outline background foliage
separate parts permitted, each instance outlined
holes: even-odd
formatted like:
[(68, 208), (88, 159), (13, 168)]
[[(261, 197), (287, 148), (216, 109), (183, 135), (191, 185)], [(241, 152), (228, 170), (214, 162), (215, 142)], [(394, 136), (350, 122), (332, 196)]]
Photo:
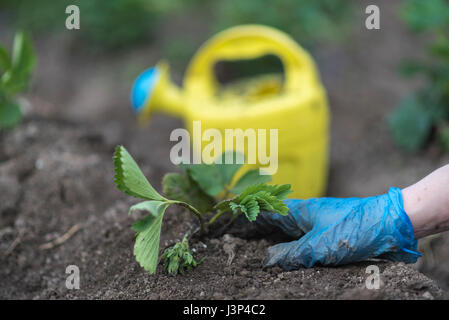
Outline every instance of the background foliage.
[(266, 0), (249, 1), (233, 0), (218, 1), (217, 9), (218, 17), (215, 28), (219, 30), (235, 25), (249, 23), (254, 23), (263, 24), (275, 27), (287, 32), (303, 44), (311, 44), (319, 40), (330, 40), (341, 39), (349, 27), (349, 19), (354, 11), (350, 1), (342, 0), (280, 0), (276, 1)]
[(400, 68), (401, 74), (406, 77), (417, 76), (422, 77), (426, 83), (420, 89), (404, 98), (402, 102), (389, 117), (393, 137), (398, 145), (407, 150), (414, 151), (420, 149), (432, 138), (436, 138), (444, 150), (449, 151), (449, 27), (449, 2), (442, 0), (409, 0), (403, 6), (401, 15), (406, 24), (412, 32), (425, 35), (431, 39), (426, 49), (427, 58), (420, 61), (408, 61), (403, 63)]
[[(220, 0), (216, 1), (196, 0), (77, 0), (42, 0), (38, 1), (30, 0), (4, 0), (0, 5), (0, 9), (5, 9), (13, 12), (17, 26), (29, 30), (43, 32), (49, 32), (62, 28), (66, 17), (65, 10), (67, 5), (74, 4), (80, 7), (82, 25), (80, 31), (81, 37), (87, 44), (102, 48), (115, 48), (127, 46), (152, 39), (158, 31), (158, 26), (171, 14), (190, 10), (213, 16), (210, 34), (237, 24), (252, 23), (266, 24), (284, 30), (303, 43), (312, 43), (318, 40), (327, 40), (341, 38), (342, 33), (348, 26), (347, 19), (352, 12), (351, 2), (343, 0), (279, 0), (274, 2), (267, 0)], [(174, 56), (191, 48), (181, 36), (177, 44), (169, 44)]]
[(22, 114), (20, 106), (15, 96), (27, 88), (28, 82), (35, 63), (35, 55), (33, 46), (30, 39), (26, 34), (20, 32), (15, 35), (11, 53), (10, 55), (7, 47), (0, 44), (0, 128), (11, 128), (18, 124), (21, 119)]

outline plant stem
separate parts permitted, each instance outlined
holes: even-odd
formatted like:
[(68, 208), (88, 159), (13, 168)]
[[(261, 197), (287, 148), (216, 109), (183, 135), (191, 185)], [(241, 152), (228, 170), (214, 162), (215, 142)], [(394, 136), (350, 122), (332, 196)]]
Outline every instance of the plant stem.
[(188, 209), (191, 214), (198, 218), (200, 223), (200, 227), (201, 233), (203, 233), (205, 229), (205, 226), (203, 217), (201, 213), (195, 208), (187, 203), (181, 201), (169, 200), (168, 202), (172, 204), (177, 204), (184, 207)]
[(214, 223), (220, 216), (229, 211), (227, 210), (222, 210), (224, 211), (220, 211), (216, 214), (209, 220), (208, 225), (210, 225)]
[(229, 222), (225, 225), (222, 228), (218, 234), (221, 234), (225, 232), (233, 223), (236, 219), (237, 218), (239, 217), (241, 213), (233, 215)]

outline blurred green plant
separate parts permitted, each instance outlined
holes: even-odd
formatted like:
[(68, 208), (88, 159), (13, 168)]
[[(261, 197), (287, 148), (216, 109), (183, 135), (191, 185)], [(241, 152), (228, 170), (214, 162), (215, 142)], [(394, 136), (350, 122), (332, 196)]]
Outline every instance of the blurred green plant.
[[(351, 27), (350, 22), (354, 12), (354, 4), (349, 1), (341, 0), (279, 0), (275, 1), (263, 0), (218, 0), (214, 1), (198, 0), (185, 0), (184, 4), (202, 15), (211, 22), (209, 36), (233, 26), (244, 24), (262, 24), (277, 28), (289, 34), (303, 45), (312, 46), (321, 40), (330, 41), (340, 41), (344, 39)], [(204, 39), (199, 40), (189, 36), (183, 35), (179, 37), (167, 39), (162, 49), (163, 55), (176, 67), (185, 66)], [(262, 64), (262, 69), (266, 69), (270, 64)]]
[[(233, 26), (244, 24), (262, 24), (277, 28), (287, 33), (305, 46), (310, 48), (319, 41), (340, 41), (344, 39), (350, 28), (350, 22), (354, 12), (354, 4), (349, 1), (341, 0), (279, 0), (275, 1), (261, 0), (218, 0), (214, 1), (196, 0), (185, 1), (199, 12), (207, 19), (211, 21), (210, 37), (217, 32)], [(163, 54), (172, 64), (177, 69), (183, 69), (198, 48), (202, 41), (183, 36), (181, 37), (167, 39), (162, 49)], [(272, 59), (264, 59), (255, 64), (248, 61), (242, 61), (239, 66), (226, 65), (217, 76), (240, 78), (251, 74), (272, 73), (269, 69), (276, 68), (275, 72), (282, 73), (282, 63), (280, 70)]]
[(161, 53), (165, 59), (167, 59), (172, 67), (177, 70), (181, 70), (185, 69), (188, 63), (202, 43), (204, 39), (196, 39), (190, 36), (188, 37), (185, 36), (181, 37), (176, 37), (164, 40), (163, 45), (162, 43)]
[(55, 31), (64, 31), (66, 18), (65, 7), (73, 4), (79, 6), (81, 23), (78, 35), (92, 47), (106, 49), (123, 47), (147, 39), (152, 33), (160, 19), (166, 14), (182, 8), (185, 3), (181, 0), (166, 0), (162, 1), (154, 0), (57, 0), (5, 0), (0, 4), (0, 8), (9, 9), (14, 17), (19, 27), (25, 30), (36, 32)]
[(35, 53), (30, 39), (22, 31), (15, 34), (11, 57), (5, 47), (0, 46), (0, 128), (12, 128), (20, 122), (22, 114), (19, 104), (15, 98), (16, 95), (26, 89), (32, 71), (35, 63)]
[[(3, 0), (0, 4), (0, 8), (10, 12), (20, 28), (31, 32), (64, 31), (64, 25), (66, 17), (65, 8), (72, 4), (80, 7), (81, 28), (76, 34), (90, 45), (105, 49), (125, 47), (154, 37), (160, 23), (174, 13), (184, 14), (187, 10), (198, 12), (206, 17), (213, 16), (210, 33), (214, 33), (225, 28), (235, 25), (253, 23), (269, 25), (280, 29), (290, 34), (304, 45), (319, 40), (341, 39), (349, 25), (349, 19), (353, 11), (353, 4), (345, 0), (279, 0), (275, 1), (263, 0), (220, 0), (214, 1), (196, 0), (59, 0)], [(177, 55), (177, 50), (184, 59), (185, 52), (191, 52), (191, 44), (179, 39), (175, 45), (166, 45), (168, 51)]]
[(251, 23), (268, 25), (282, 30), (288, 33), (302, 44), (310, 45), (319, 40), (341, 40), (349, 29), (349, 22), (353, 12), (353, 5), (350, 1), (344, 0), (279, 0), (275, 1), (269, 0), (221, 0), (216, 3), (216, 7), (217, 19), (215, 25), (215, 29), (220, 30), (234, 25)]
[(449, 152), (449, 28), (449, 3), (444, 0), (408, 0), (402, 8), (401, 13), (403, 19), (412, 32), (420, 34), (424, 33), (431, 36), (431, 40), (427, 48), (427, 59), (423, 61), (406, 61), (400, 65), (400, 72), (404, 77), (421, 76), (425, 79), (425, 85), (414, 93), (403, 99), (401, 103), (390, 115), (388, 119), (393, 137), (398, 146), (406, 150), (413, 151), (419, 150), (434, 136), (432, 132), (445, 151)]

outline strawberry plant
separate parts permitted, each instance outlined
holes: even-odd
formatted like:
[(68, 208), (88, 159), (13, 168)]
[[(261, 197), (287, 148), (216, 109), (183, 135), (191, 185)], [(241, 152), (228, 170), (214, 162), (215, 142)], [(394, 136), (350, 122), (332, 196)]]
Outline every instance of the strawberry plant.
[[(282, 200), (291, 192), (290, 185), (267, 185), (272, 177), (265, 175), (260, 175), (258, 169), (248, 171), (235, 182), (234, 176), (240, 168), (241, 164), (218, 164), (180, 164), (181, 173), (167, 173), (163, 179), (163, 190), (164, 196), (158, 193), (146, 178), (132, 157), (123, 146), (118, 146), (114, 152), (115, 182), (119, 190), (131, 196), (144, 200), (130, 208), (129, 213), (136, 211), (147, 211), (148, 215), (134, 223), (132, 227), (136, 234), (134, 253), (139, 264), (151, 274), (155, 274), (159, 259), (159, 245), (162, 222), (165, 211), (171, 205), (176, 205), (185, 208), (198, 222), (199, 226), (188, 232), (180, 243), (175, 244), (172, 248), (166, 249), (161, 258), (165, 261), (165, 266), (170, 274), (176, 274), (195, 267), (200, 263), (194, 259), (193, 254), (189, 247), (188, 240), (195, 234), (205, 235), (209, 232), (210, 226), (216, 223), (224, 215), (230, 217), (224, 227), (228, 227), (238, 216), (243, 215), (251, 222), (256, 220), (261, 210), (287, 215), (288, 209)], [(236, 159), (236, 153), (233, 153), (233, 159)], [(221, 160), (225, 159), (224, 153)]]
[(14, 40), (11, 57), (5, 47), (0, 46), (0, 128), (11, 128), (18, 124), (21, 119), (22, 114), (19, 104), (15, 98), (17, 94), (23, 91), (27, 86), (31, 72), (35, 63), (35, 54), (30, 40), (24, 33), (16, 33)]
[(414, 151), (423, 147), (434, 136), (445, 151), (449, 151), (449, 19), (449, 3), (444, 0), (408, 0), (402, 10), (402, 16), (409, 28), (416, 33), (424, 33), (430, 36), (431, 41), (427, 49), (428, 59), (424, 61), (408, 61), (402, 64), (400, 70), (403, 76), (420, 76), (424, 78), (426, 84), (417, 91), (404, 99), (389, 117), (389, 122), (393, 138), (397, 144), (404, 149)]

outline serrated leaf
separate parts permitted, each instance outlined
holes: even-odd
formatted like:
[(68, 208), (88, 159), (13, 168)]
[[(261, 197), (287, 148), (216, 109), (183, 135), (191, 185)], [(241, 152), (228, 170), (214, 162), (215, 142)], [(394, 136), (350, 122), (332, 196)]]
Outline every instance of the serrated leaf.
[(275, 212), (276, 210), (275, 208), (266, 198), (262, 197), (257, 197), (257, 200), (259, 204), (261, 210), (269, 212)]
[(237, 213), (237, 210), (240, 210), (240, 205), (232, 201), (228, 201), (227, 200), (226, 205), (229, 205), (230, 209), (235, 213)]
[(117, 146), (117, 147), (114, 153), (114, 165), (115, 177), (114, 181), (119, 189), (129, 195), (139, 198), (150, 200), (166, 201), (167, 200), (156, 191), (148, 181), (132, 157), (123, 146)]
[(260, 191), (266, 191), (270, 192), (272, 188), (268, 185), (262, 183), (258, 183), (260, 184), (257, 184), (249, 186), (242, 191), (236, 198), (237, 199), (242, 200), (248, 195), (254, 194)]
[(157, 268), (159, 251), (160, 233), (162, 224), (163, 216), (169, 204), (159, 201), (144, 201), (130, 208), (130, 212), (137, 210), (145, 210), (151, 212), (148, 216), (138, 221), (133, 225), (133, 229), (137, 232), (134, 249), (134, 254), (139, 264), (151, 274), (155, 273)]
[(3, 103), (0, 99), (0, 128), (11, 128), (15, 126), (19, 123), (21, 119), (22, 113), (19, 106), (15, 103), (10, 101), (3, 101)]
[(266, 183), (272, 181), (271, 176), (267, 175), (262, 175), (259, 173), (259, 169), (255, 169), (253, 170), (249, 170), (238, 180), (234, 186), (231, 191), (233, 194), (237, 194), (241, 193), (244, 189), (251, 185), (262, 183)]
[(169, 173), (164, 176), (162, 184), (163, 186), (163, 192), (169, 199), (176, 200), (191, 204), (192, 206), (196, 208), (202, 213), (207, 212), (211, 210), (214, 204), (214, 199), (204, 192), (202, 190), (198, 185), (197, 182), (192, 179), (185, 173), (180, 174), (178, 173)]
[(415, 151), (422, 147), (429, 135), (432, 127), (432, 116), (428, 109), (422, 105), (420, 101), (414, 96), (403, 101), (398, 108), (395, 109), (388, 119), (393, 137), (398, 146), (410, 151)]
[(275, 185), (257, 184), (248, 187), (239, 195), (231, 199), (219, 202), (215, 207), (216, 209), (221, 211), (230, 210), (235, 214), (240, 213), (244, 213), (249, 221), (254, 221), (257, 217), (261, 209), (262, 210), (277, 213), (285, 216), (288, 212), (288, 208), (282, 200), (291, 192), (290, 185), (283, 185), (279, 186)]
[(247, 201), (244, 204), (246, 208), (245, 213), (246, 216), (249, 221), (255, 221), (260, 211), (260, 209), (257, 200), (253, 198), (252, 198)]
[(267, 193), (272, 194), (277, 191), (278, 187), (277, 185), (271, 185), (260, 183), (258, 184), (252, 185), (244, 189), (238, 197), (238, 199), (243, 200), (246, 196), (256, 194), (257, 192), (264, 191), (269, 192)]
[(285, 203), (281, 200), (275, 198), (270, 200), (267, 200), (267, 198), (257, 198), (257, 199), (259, 203), (268, 202), (268, 203), (273, 209), (269, 210), (272, 212), (280, 214), (286, 216), (289, 210)]
[(281, 200), (285, 199), (287, 195), (293, 192), (291, 189), (291, 185), (289, 184), (285, 184), (279, 186), (275, 185), (276, 189), (272, 192), (270, 193), (273, 195), (280, 200)]

